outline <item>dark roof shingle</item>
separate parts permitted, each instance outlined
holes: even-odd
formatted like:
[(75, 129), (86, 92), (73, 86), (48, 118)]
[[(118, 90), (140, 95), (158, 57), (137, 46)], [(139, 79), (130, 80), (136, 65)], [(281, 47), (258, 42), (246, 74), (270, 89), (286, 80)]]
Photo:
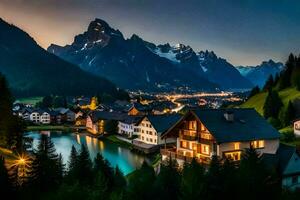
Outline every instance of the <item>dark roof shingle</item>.
[(159, 135), (163, 133), (173, 126), (182, 116), (179, 114), (170, 114), (168, 115), (150, 115), (146, 116), (147, 118), (151, 123), (156, 130)]
[[(234, 108), (229, 110), (223, 109), (199, 109), (193, 111), (200, 120), (212, 134), (219, 143), (241, 141), (247, 141), (265, 139), (279, 139), (279, 132), (274, 128), (261, 116), (253, 109), (248, 109)], [(231, 111), (234, 115), (234, 122), (229, 122), (225, 119), (224, 114), (227, 111)]]

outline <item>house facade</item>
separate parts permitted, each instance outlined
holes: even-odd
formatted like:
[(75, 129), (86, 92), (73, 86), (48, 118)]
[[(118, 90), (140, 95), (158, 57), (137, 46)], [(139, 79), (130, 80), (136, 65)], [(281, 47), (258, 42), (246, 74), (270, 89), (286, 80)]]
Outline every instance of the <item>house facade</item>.
[(296, 147), (284, 144), (280, 144), (280, 145), (275, 155), (273, 154), (264, 154), (262, 158), (263, 162), (265, 163), (269, 170), (276, 171), (279, 175), (281, 178), (281, 184), (282, 188), (289, 190), (293, 190), (300, 189), (300, 157), (299, 153), (296, 148)]
[(51, 118), (49, 113), (45, 111), (43, 112), (41, 112), (40, 117), (40, 123), (43, 124), (50, 124), (51, 122)]
[(166, 144), (173, 143), (177, 142), (175, 138), (166, 138), (162, 141), (161, 135), (170, 128), (174, 124), (179, 120), (181, 116), (178, 114), (174, 114), (172, 115), (148, 115), (143, 117), (136, 125), (136, 133), (139, 137), (135, 139), (136, 142), (140, 142), (151, 145), (161, 145)]
[(235, 161), (240, 160), (242, 151), (247, 148), (253, 147), (261, 154), (266, 153), (275, 154), (279, 146), (279, 133), (270, 125), (253, 109), (233, 109), (229, 111), (221, 109), (202, 109), (190, 111), (182, 118), (170, 129), (162, 135), (162, 139), (171, 138), (176, 138), (176, 146), (168, 149), (162, 147), (161, 152), (163, 159), (169, 158), (170, 157), (176, 159), (180, 165), (195, 158), (200, 162), (208, 164), (214, 155), (223, 158), (229, 158)]
[(29, 120), (34, 123), (39, 124), (50, 124), (51, 120), (51, 117), (49, 112), (41, 110), (35, 110), (31, 112), (29, 116)]
[(129, 116), (122, 119), (124, 120), (118, 121), (118, 134), (122, 135), (126, 137), (131, 138), (134, 136), (138, 136), (138, 129), (137, 122), (143, 117), (139, 116)]
[(93, 111), (89, 113), (88, 114), (86, 120), (86, 127), (89, 132), (93, 134), (99, 135), (106, 134), (109, 132), (113, 133), (115, 130), (117, 133), (118, 125), (118, 121), (122, 121), (128, 115), (125, 113), (110, 112), (104, 111)]

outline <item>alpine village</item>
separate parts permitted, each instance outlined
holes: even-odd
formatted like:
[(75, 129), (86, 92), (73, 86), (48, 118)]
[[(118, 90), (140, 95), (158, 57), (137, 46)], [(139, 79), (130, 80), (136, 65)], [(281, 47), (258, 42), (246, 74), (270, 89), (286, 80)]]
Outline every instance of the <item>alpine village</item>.
[[(78, 23), (76, 30), (85, 30), (75, 36), (68, 32), (66, 46), (55, 44), (44, 46), (41, 41), (51, 40), (42, 31), (38, 38), (33, 28), (11, 9), (2, 15), (1, 7), (9, 9), (10, 1), (4, 1), (0, 7), (0, 39), (0, 199), (67, 200), (168, 200), (271, 199), (300, 199), (300, 57), (298, 48), (293, 53), (277, 51), (277, 55), (281, 53), (282, 62), (276, 62), (267, 57), (272, 55), (260, 52), (267, 60), (256, 66), (236, 65), (234, 59), (229, 61), (208, 50), (196, 50), (198, 43), (188, 40), (191, 46), (183, 44), (155, 44), (141, 38), (144, 32), (146, 38), (154, 38), (143, 30), (137, 35), (131, 31), (132, 22), (126, 24), (125, 19), (114, 22), (115, 17), (108, 17), (112, 25), (124, 29), (124, 33), (114, 28), (105, 21), (94, 17), (101, 15), (96, 13), (92, 20)], [(54, 19), (46, 19), (50, 11), (61, 15), (50, 6), (56, 3), (47, 0), (39, 2), (48, 8), (38, 21), (43, 21), (43, 26)], [(83, 9), (91, 3), (79, 0), (74, 5), (79, 5), (78, 10)], [(25, 13), (37, 5), (28, 1), (28, 8), (20, 7)], [(66, 23), (70, 19), (62, 17), (57, 24)], [(23, 5), (25, 1), (15, 1), (16, 8)], [(170, 6), (178, 11), (186, 7), (176, 7), (177, 3)], [(65, 5), (67, 9), (73, 10), (71, 3)], [(198, 23), (189, 28), (197, 30)], [(116, 9), (109, 15), (118, 15)], [(53, 27), (52, 33), (59, 30)], [(26, 14), (27, 21), (32, 19)]]

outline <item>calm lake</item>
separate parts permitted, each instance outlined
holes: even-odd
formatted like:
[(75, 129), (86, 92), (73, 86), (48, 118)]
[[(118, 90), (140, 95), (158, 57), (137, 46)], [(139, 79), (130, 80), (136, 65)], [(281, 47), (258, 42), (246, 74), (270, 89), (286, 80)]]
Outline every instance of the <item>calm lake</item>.
[(78, 151), (80, 148), (81, 144), (85, 144), (88, 148), (91, 158), (93, 159), (99, 151), (103, 156), (103, 157), (109, 161), (113, 167), (118, 166), (122, 172), (126, 175), (126, 174), (130, 173), (141, 166), (144, 160), (150, 163), (151, 161), (150, 157), (146, 157), (146, 156), (135, 153), (126, 148), (118, 146), (118, 145), (110, 141), (106, 140), (99, 140), (84, 134), (66, 133), (61, 132), (57, 131), (40, 131), (42, 132), (34, 131), (30, 132), (26, 132), (26, 136), (33, 139), (33, 148), (37, 147), (38, 142), (40, 138), (40, 134), (48, 134), (51, 138), (56, 147), (57, 153), (61, 153), (63, 157), (65, 164), (68, 161), (72, 145), (74, 145)]

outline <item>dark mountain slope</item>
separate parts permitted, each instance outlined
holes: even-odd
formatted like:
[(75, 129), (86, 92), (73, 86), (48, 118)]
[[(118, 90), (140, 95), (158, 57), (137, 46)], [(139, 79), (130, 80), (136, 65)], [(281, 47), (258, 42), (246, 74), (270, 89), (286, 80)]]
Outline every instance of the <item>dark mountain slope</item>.
[(100, 19), (97, 19), (91, 22), (86, 32), (76, 36), (73, 43), (64, 47), (56, 45), (51, 45), (48, 49), (48, 51), (57, 55), (66, 60), (79, 65), (82, 69), (104, 77), (114, 82), (121, 87), (132, 89), (159, 90), (173, 89), (183, 87), (187, 87), (199, 90), (214, 90), (218, 85), (209, 81), (205, 78), (202, 70), (197, 63), (196, 66), (188, 62), (180, 64), (175, 64), (170, 60), (164, 57), (157, 55), (151, 48), (157, 48), (154, 44), (145, 41), (135, 34), (130, 39), (125, 39), (120, 31), (112, 29), (106, 22)]
[(41, 48), (29, 35), (20, 29), (0, 19), (0, 72), (4, 74), (7, 78), (11, 87), (15, 93), (20, 96), (29, 96), (55, 94), (60, 95), (92, 95), (106, 93), (117, 98), (124, 96), (127, 96), (127, 94), (117, 89), (114, 84), (107, 80), (93, 75), (80, 69), (80, 68), (75, 65), (65, 61)]

